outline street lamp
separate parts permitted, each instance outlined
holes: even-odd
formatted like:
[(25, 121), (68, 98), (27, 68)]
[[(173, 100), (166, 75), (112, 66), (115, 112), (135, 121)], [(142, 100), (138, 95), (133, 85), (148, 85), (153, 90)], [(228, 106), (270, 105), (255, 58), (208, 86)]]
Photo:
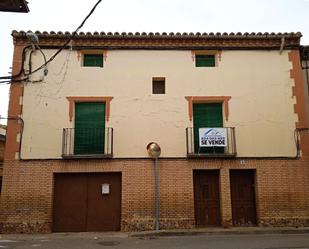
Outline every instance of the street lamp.
[(27, 31), (26, 36), (30, 42), (32, 46), (32, 50), (35, 51), (37, 47), (38, 51), (39, 50), (43, 57), (44, 61), (44, 65), (45, 65), (44, 69), (43, 73), (44, 71), (44, 76), (47, 76), (48, 72), (47, 66), (47, 62), (45, 54), (44, 54), (39, 45), (39, 40), (38, 36), (34, 33), (30, 32), (28, 32)]
[(158, 178), (158, 157), (159, 157), (161, 153), (161, 149), (159, 145), (158, 144), (154, 142), (150, 142), (147, 146), (146, 148), (150, 157), (154, 159), (155, 165), (154, 169), (155, 173), (155, 229), (158, 230), (160, 229), (160, 225), (159, 220), (160, 216), (159, 207), (159, 197)]

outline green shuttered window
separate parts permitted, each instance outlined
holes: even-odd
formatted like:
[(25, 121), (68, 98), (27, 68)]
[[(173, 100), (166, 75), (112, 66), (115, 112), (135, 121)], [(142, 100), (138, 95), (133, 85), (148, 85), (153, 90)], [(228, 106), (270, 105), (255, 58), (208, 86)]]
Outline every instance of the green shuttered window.
[(196, 54), (195, 57), (196, 68), (197, 67), (215, 67), (215, 55)]
[(224, 152), (224, 148), (220, 147), (199, 147), (199, 128), (224, 127), (223, 126), (223, 122), (222, 103), (203, 103), (199, 104), (194, 104), (193, 107), (193, 114), (194, 136), (194, 143), (195, 153), (202, 153), (209, 154), (218, 153), (222, 153)]
[(105, 130), (105, 103), (75, 103), (75, 116), (74, 153), (75, 155), (82, 154), (104, 154)]
[(103, 54), (84, 54), (83, 66), (88, 67), (103, 67)]

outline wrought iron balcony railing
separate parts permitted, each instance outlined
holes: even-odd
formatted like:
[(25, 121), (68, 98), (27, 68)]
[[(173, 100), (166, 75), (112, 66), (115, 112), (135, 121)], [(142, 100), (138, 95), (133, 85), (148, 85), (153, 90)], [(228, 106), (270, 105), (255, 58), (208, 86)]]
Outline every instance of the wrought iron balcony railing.
[[(186, 130), (186, 134), (187, 156), (190, 157), (233, 157), (237, 154), (236, 150), (235, 129), (234, 127), (228, 127), (220, 128), (220, 131), (223, 131), (224, 135), (224, 141), (222, 137), (223, 136), (219, 137), (214, 134), (209, 133), (205, 137), (201, 138), (199, 134), (199, 129), (195, 129), (192, 127), (188, 127)], [(208, 128), (205, 131), (211, 132), (217, 128)], [(199, 140), (202, 139), (202, 141)], [(203, 143), (203, 145), (200, 144)]]
[(109, 128), (63, 128), (62, 155), (63, 158), (111, 158), (113, 155), (113, 128), (109, 127)]

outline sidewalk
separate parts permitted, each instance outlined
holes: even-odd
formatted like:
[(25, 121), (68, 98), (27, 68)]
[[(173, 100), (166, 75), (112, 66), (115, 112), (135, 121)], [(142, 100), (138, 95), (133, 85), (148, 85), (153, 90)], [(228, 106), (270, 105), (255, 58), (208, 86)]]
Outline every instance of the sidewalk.
[(298, 228), (292, 227), (233, 227), (231, 228), (205, 228), (183, 229), (164, 230), (154, 231), (130, 232), (87, 232), (61, 233), (39, 234), (0, 234), (0, 241), (6, 240), (25, 239), (58, 239), (56, 238), (62, 239), (83, 238), (87, 239), (120, 238), (126, 238), (130, 237), (141, 238), (169, 237), (180, 236), (208, 235), (226, 235), (249, 234), (253, 235), (264, 234), (300, 234), (309, 233), (309, 227), (302, 227)]
[(142, 237), (173, 236), (184, 236), (201, 235), (205, 234), (206, 235), (222, 235), (245, 234), (298, 234), (309, 233), (309, 227), (302, 227), (298, 228), (292, 227), (233, 227), (231, 228), (204, 228), (184, 229), (166, 230), (152, 231), (136, 232), (132, 232), (128, 234), (131, 237)]

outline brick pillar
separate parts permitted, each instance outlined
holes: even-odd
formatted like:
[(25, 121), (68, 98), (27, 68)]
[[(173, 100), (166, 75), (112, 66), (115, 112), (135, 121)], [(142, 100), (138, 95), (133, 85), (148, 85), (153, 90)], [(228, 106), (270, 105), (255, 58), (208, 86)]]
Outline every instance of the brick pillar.
[(226, 168), (220, 170), (220, 180), (221, 204), (221, 214), (222, 226), (226, 228), (232, 226), (232, 211), (231, 202), (230, 183), (229, 170), (230, 169)]
[[(21, 123), (17, 119), (22, 113), (22, 109), (21, 98), (23, 95), (23, 87), (22, 83), (15, 83), (11, 84), (10, 91), (10, 96), (8, 110), (8, 116), (15, 119), (11, 119), (7, 121), (6, 143), (5, 152), (4, 156), (5, 160), (12, 160), (19, 159), (18, 155), (19, 149), (19, 142), (17, 138), (20, 132), (21, 128)], [(25, 46), (19, 45), (15, 45), (14, 49), (13, 62), (12, 74), (14, 75), (18, 74), (22, 65), (22, 53)]]

